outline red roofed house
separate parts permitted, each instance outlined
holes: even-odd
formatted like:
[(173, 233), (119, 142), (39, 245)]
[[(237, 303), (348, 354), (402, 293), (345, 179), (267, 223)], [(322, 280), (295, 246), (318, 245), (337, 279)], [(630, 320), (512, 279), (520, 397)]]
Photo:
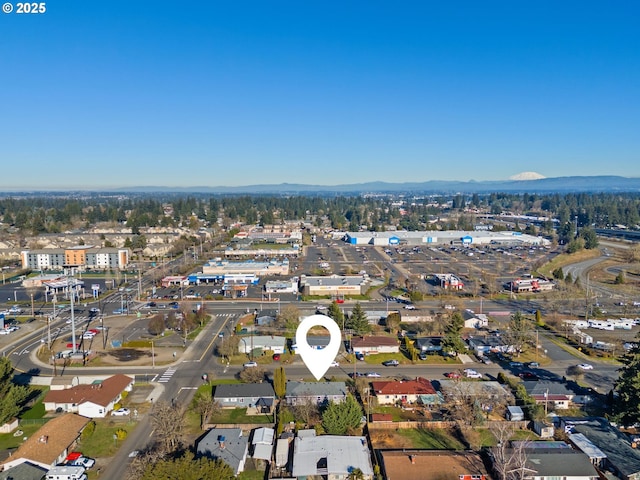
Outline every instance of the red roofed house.
[(441, 403), (442, 399), (429, 380), (419, 377), (414, 380), (394, 381), (378, 381), (370, 383), (375, 395), (380, 405), (396, 404), (398, 402), (403, 404), (419, 402), (426, 405), (432, 405)]
[(356, 353), (370, 354), (383, 353), (399, 353), (399, 343), (395, 338), (383, 336), (367, 336), (365, 337), (353, 337), (351, 344), (352, 349)]
[(131, 391), (135, 379), (122, 374), (116, 374), (98, 383), (84, 384), (61, 390), (50, 390), (44, 398), (45, 411), (56, 411), (59, 407), (64, 411), (77, 413), (84, 417), (93, 418), (104, 418), (122, 398), (122, 392)]

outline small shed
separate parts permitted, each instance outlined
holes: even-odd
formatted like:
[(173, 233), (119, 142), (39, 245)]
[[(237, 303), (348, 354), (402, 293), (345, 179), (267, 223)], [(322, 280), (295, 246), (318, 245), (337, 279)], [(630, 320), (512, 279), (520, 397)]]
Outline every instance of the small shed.
[(510, 421), (520, 421), (524, 420), (524, 413), (520, 406), (509, 406), (507, 407), (506, 418)]
[(553, 438), (555, 429), (553, 425), (542, 421), (534, 421), (533, 426), (534, 431), (540, 438), (544, 439)]

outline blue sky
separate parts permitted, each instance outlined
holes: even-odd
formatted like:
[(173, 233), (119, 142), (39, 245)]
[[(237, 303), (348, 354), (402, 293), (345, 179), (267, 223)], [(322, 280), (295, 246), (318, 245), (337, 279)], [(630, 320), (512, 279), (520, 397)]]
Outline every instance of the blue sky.
[(640, 6), (639, 2), (549, 1), (308, 1), (57, 1), (46, 2), (46, 14), (0, 14), (0, 188), (92, 188), (145, 185), (172, 186), (202, 186), (300, 183), (329, 185), (372, 181), (499, 180), (527, 170), (550, 176), (611, 174), (640, 178)]

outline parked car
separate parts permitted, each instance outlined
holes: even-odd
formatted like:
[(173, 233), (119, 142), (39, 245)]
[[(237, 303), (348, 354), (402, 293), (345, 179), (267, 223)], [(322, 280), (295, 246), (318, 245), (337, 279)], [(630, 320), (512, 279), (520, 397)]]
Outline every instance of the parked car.
[(583, 370), (593, 370), (593, 365), (585, 363), (581, 364), (579, 364), (578, 367), (579, 368)]
[(457, 379), (461, 378), (461, 374), (459, 372), (453, 371), (452, 372), (448, 372), (444, 374), (444, 376), (450, 379)]
[(339, 362), (334, 360), (334, 361), (331, 362), (330, 367), (339, 367)]
[(513, 368), (518, 368), (523, 366), (523, 362), (513, 361), (509, 363), (509, 366)]
[(524, 380), (538, 380), (538, 376), (534, 373), (532, 372), (527, 371), (520, 373), (518, 376)]
[(81, 466), (87, 469), (92, 468), (95, 464), (95, 460), (92, 458), (82, 456), (70, 463), (70, 465), (77, 466)]
[(379, 373), (375, 372), (370, 372), (366, 374), (367, 377), (372, 378), (379, 378), (382, 376)]
[(279, 361), (281, 357), (281, 355), (277, 353), (272, 355), (274, 356), (272, 357), (274, 361)]
[(243, 364), (244, 369), (245, 368), (249, 368), (256, 367), (258, 366), (257, 362), (253, 361), (250, 361)]
[(396, 367), (399, 366), (399, 362), (397, 360), (393, 359), (392, 359), (390, 360), (389, 360), (382, 362), (382, 365), (387, 366), (392, 366)]
[(121, 408), (111, 412), (111, 415), (114, 416), (126, 416), (130, 415), (130, 410), (127, 408)]
[(473, 378), (475, 379), (482, 378), (482, 374), (472, 369), (465, 369), (464, 372), (466, 378)]
[(528, 365), (529, 368), (539, 368), (539, 366), (540, 366), (538, 362), (530, 362)]

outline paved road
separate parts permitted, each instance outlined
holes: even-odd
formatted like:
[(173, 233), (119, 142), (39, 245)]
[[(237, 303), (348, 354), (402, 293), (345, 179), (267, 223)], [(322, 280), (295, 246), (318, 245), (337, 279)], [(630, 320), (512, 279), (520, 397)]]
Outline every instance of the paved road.
[[(202, 374), (206, 373), (212, 378), (232, 378), (242, 368), (237, 366), (225, 367), (213, 353), (219, 332), (230, 333), (237, 318), (248, 311), (259, 310), (270, 310), (281, 307), (280, 303), (238, 301), (208, 303), (206, 309), (214, 316), (201, 335), (192, 343), (179, 361), (172, 365), (160, 367), (117, 367), (117, 372), (136, 375), (137, 380), (146, 379), (162, 386), (153, 401), (163, 400), (189, 403), (196, 389), (202, 382)], [(329, 369), (325, 377), (344, 377), (355, 370), (362, 373), (377, 372), (385, 376), (413, 378), (419, 375), (434, 379), (444, 378), (443, 374), (452, 367), (431, 365), (386, 367), (358, 362), (353, 366), (342, 362), (341, 366)], [(142, 449), (152, 440), (153, 432), (150, 420), (142, 416), (137, 427), (124, 443), (109, 466), (101, 474), (101, 478), (117, 480), (124, 478), (129, 461), (128, 452)], [(24, 371), (38, 369), (40, 374), (49, 375), (53, 373), (50, 367), (34, 362), (30, 353), (41, 344), (44, 333), (40, 330), (24, 336), (9, 349), (5, 349), (18, 369)], [(577, 357), (542, 336), (540, 341), (547, 355), (552, 360), (550, 368), (539, 369), (540, 378), (558, 379), (565, 375), (568, 367), (584, 361), (581, 357)], [(585, 374), (585, 380), (602, 393), (608, 391), (615, 380), (617, 367), (590, 361), (596, 365), (595, 369)], [(65, 370), (64, 375), (98, 375), (113, 372), (113, 367), (84, 367)], [(300, 360), (287, 367), (287, 375), (290, 379), (311, 377), (308, 370)], [(472, 367), (490, 378), (495, 378), (504, 367), (497, 364), (487, 365), (474, 363)], [(65, 322), (69, 315), (67, 311), (51, 324), (53, 331), (67, 332), (70, 327)], [(482, 305), (489, 309), (504, 309), (504, 305), (488, 303)], [(315, 306), (306, 304), (301, 307), (304, 313), (311, 314)], [(431, 310), (431, 306), (427, 303), (417, 312)], [(81, 323), (87, 319), (79, 316), (77, 321)], [(345, 304), (345, 310), (350, 310), (351, 304)], [(517, 374), (517, 369), (510, 372)]]

